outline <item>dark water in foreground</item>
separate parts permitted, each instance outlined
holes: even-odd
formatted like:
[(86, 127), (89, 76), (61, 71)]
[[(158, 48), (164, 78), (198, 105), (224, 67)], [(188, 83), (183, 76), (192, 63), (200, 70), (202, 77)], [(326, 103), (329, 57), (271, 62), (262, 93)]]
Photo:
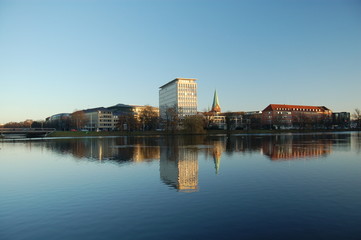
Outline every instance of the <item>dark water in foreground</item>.
[(339, 133), (333, 134), (232, 136), (196, 137), (139, 137), (62, 139), (16, 142), (0, 142), (0, 239), (291, 239), (361, 239), (361, 136), (356, 133)]

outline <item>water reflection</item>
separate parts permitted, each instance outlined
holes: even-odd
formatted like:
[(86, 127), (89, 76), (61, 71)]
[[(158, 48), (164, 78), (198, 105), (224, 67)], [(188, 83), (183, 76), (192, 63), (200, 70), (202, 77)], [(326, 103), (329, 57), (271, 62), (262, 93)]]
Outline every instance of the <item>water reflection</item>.
[(70, 154), (77, 160), (97, 161), (101, 163), (110, 162), (120, 165), (128, 163), (137, 163), (159, 161), (159, 174), (162, 182), (178, 191), (187, 192), (198, 191), (199, 185), (198, 179), (199, 171), (198, 156), (203, 155), (208, 160), (213, 162), (215, 174), (219, 174), (221, 170), (222, 155), (227, 155), (226, 159), (235, 154), (241, 156), (249, 154), (262, 154), (272, 161), (306, 159), (314, 159), (330, 155), (334, 150), (341, 151), (350, 151), (352, 146), (357, 153), (361, 153), (361, 135), (356, 133), (352, 134), (348, 133), (342, 134), (307, 134), (257, 135), (223, 136), (194, 136), (160, 137), (124, 137), (102, 138), (60, 139), (48, 140), (44, 142), (27, 142), (28, 147), (42, 147), (62, 155)]
[(267, 156), (272, 160), (287, 160), (305, 158), (311, 158), (324, 157), (330, 154), (332, 151), (333, 142), (329, 139), (320, 139), (313, 136), (309, 136), (300, 138), (296, 138), (292, 136), (278, 136), (274, 138), (273, 137), (272, 141), (264, 142), (262, 146), (262, 150), (263, 154)]
[(47, 148), (55, 152), (62, 154), (70, 154), (77, 158), (81, 158), (92, 159), (101, 161), (106, 160), (120, 163), (129, 162), (140, 162), (158, 160), (160, 157), (160, 147), (156, 138), (135, 138), (122, 137), (118, 138), (95, 138), (73, 139), (60, 139), (52, 141), (48, 141), (45, 143)]
[(352, 141), (354, 150), (358, 153), (356, 154), (361, 154), (361, 133), (359, 132), (357, 133), (352, 135)]
[(208, 148), (204, 148), (203, 150), (206, 151), (206, 155), (213, 159), (215, 171), (215, 172), (217, 175), (220, 171), (221, 162), (222, 154), (226, 151), (227, 147), (227, 143), (231, 142), (230, 141), (230, 138), (224, 137), (219, 137), (215, 139), (209, 139), (207, 143)]
[(341, 150), (350, 150), (352, 146), (359, 152), (361, 148), (360, 134), (347, 134), (325, 134), (271, 135), (217, 136), (210, 137), (202, 136), (170, 137), (129, 137), (107, 138), (66, 139), (50, 140), (45, 142), (45, 147), (50, 150), (62, 154), (70, 154), (77, 158), (113, 161), (120, 163), (129, 162), (139, 162), (159, 160), (164, 164), (168, 161), (179, 166), (183, 166), (180, 162), (187, 160), (191, 162), (196, 162), (200, 151), (213, 159), (215, 167), (215, 173), (219, 173), (220, 169), (222, 154), (232, 155), (239, 153), (259, 153), (265, 155), (271, 160), (293, 160), (306, 158), (308, 159), (313, 158), (324, 157), (331, 154), (334, 149)]
[[(263, 239), (273, 235), (275, 239), (289, 239), (296, 235), (305, 238), (316, 235), (323, 239), (358, 239), (359, 233), (361, 191), (357, 184), (360, 180), (360, 161), (361, 135), (356, 133), (334, 134), (208, 136), (186, 137), (133, 137), (66, 139), (53, 139), (24, 142), (0, 142), (1, 182), (1, 205), (3, 210), (0, 221), (5, 232), (3, 239), (51, 238), (71, 239), (74, 235), (78, 238), (125, 238), (159, 239), (166, 238), (223, 238), (225, 231), (230, 238)], [(185, 231), (181, 229), (192, 229), (192, 237)], [(192, 193), (179, 194), (175, 191)]]
[(178, 138), (172, 137), (165, 139), (164, 144), (161, 149), (160, 160), (160, 177), (163, 182), (168, 185), (180, 191), (185, 192), (193, 192), (198, 190), (198, 151), (197, 144), (193, 145), (189, 145), (189, 138)]

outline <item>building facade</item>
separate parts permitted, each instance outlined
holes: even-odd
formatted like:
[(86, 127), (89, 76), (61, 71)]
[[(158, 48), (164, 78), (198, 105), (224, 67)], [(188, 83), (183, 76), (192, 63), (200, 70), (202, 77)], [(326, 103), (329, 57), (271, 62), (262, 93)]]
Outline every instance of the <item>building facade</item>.
[(177, 78), (173, 80), (160, 87), (159, 92), (159, 105), (160, 115), (162, 119), (167, 119), (167, 113), (168, 109), (174, 109), (180, 119), (183, 119), (184, 117), (197, 114), (197, 86), (196, 79), (186, 78)]
[(262, 124), (264, 128), (286, 129), (291, 128), (303, 129), (304, 128), (323, 128), (332, 122), (331, 121), (332, 111), (324, 106), (308, 106), (296, 105), (274, 104), (269, 104), (262, 112)]
[(98, 108), (96, 108), (84, 110), (84, 113), (87, 120), (87, 123), (84, 128), (91, 131), (110, 131), (115, 129), (115, 123), (112, 111), (106, 108), (102, 107)]
[(159, 116), (159, 108), (153, 107), (154, 106), (142, 105), (132, 105), (122, 104), (118, 104), (107, 108), (113, 111), (113, 114), (116, 120), (117, 116), (118, 116), (126, 114), (131, 114), (135, 116), (138, 120), (142, 111), (147, 108), (147, 107), (157, 115)]
[(55, 129), (64, 131), (66, 130), (70, 130), (71, 113), (60, 113), (51, 116), (45, 119), (45, 126), (48, 127), (55, 128)]

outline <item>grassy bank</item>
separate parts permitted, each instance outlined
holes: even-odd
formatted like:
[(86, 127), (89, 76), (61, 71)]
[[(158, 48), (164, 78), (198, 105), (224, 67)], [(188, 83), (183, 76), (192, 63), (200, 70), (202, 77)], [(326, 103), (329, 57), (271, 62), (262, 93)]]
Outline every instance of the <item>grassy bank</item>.
[(142, 132), (125, 132), (117, 131), (105, 132), (107, 131), (102, 132), (98, 132), (92, 131), (93, 132), (73, 131), (56, 131), (48, 135), (48, 137), (76, 137), (105, 136), (118, 136), (137, 135), (159, 135), (159, 132), (152, 131)]
[(147, 131), (125, 132), (121, 131), (103, 132), (98, 132), (66, 131), (57, 131), (52, 133), (47, 137), (75, 137), (106, 136), (143, 136), (166, 135), (202, 135), (225, 134), (270, 134), (293, 133), (301, 133), (324, 132), (333, 132), (356, 131), (360, 130), (251, 130), (247, 131), (241, 130), (225, 131), (227, 130), (209, 130), (202, 134), (196, 133), (198, 134), (186, 132), (181, 131), (174, 133), (162, 131)]

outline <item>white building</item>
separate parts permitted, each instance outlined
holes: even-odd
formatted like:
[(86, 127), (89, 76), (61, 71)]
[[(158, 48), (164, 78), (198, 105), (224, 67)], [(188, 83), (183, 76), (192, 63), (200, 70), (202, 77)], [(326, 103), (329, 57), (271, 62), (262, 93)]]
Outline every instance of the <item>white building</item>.
[(197, 114), (197, 86), (196, 79), (184, 78), (177, 78), (160, 87), (159, 94), (159, 106), (160, 114), (161, 118), (166, 119), (166, 113), (167, 109), (171, 108), (175, 108), (178, 114), (178, 118), (183, 118), (186, 116), (193, 115)]
[(109, 131), (114, 130), (115, 126), (115, 123), (112, 111), (108, 109), (101, 107), (100, 108), (96, 108), (84, 110), (85, 117), (87, 118), (87, 123), (85, 126), (85, 128), (91, 131)]

